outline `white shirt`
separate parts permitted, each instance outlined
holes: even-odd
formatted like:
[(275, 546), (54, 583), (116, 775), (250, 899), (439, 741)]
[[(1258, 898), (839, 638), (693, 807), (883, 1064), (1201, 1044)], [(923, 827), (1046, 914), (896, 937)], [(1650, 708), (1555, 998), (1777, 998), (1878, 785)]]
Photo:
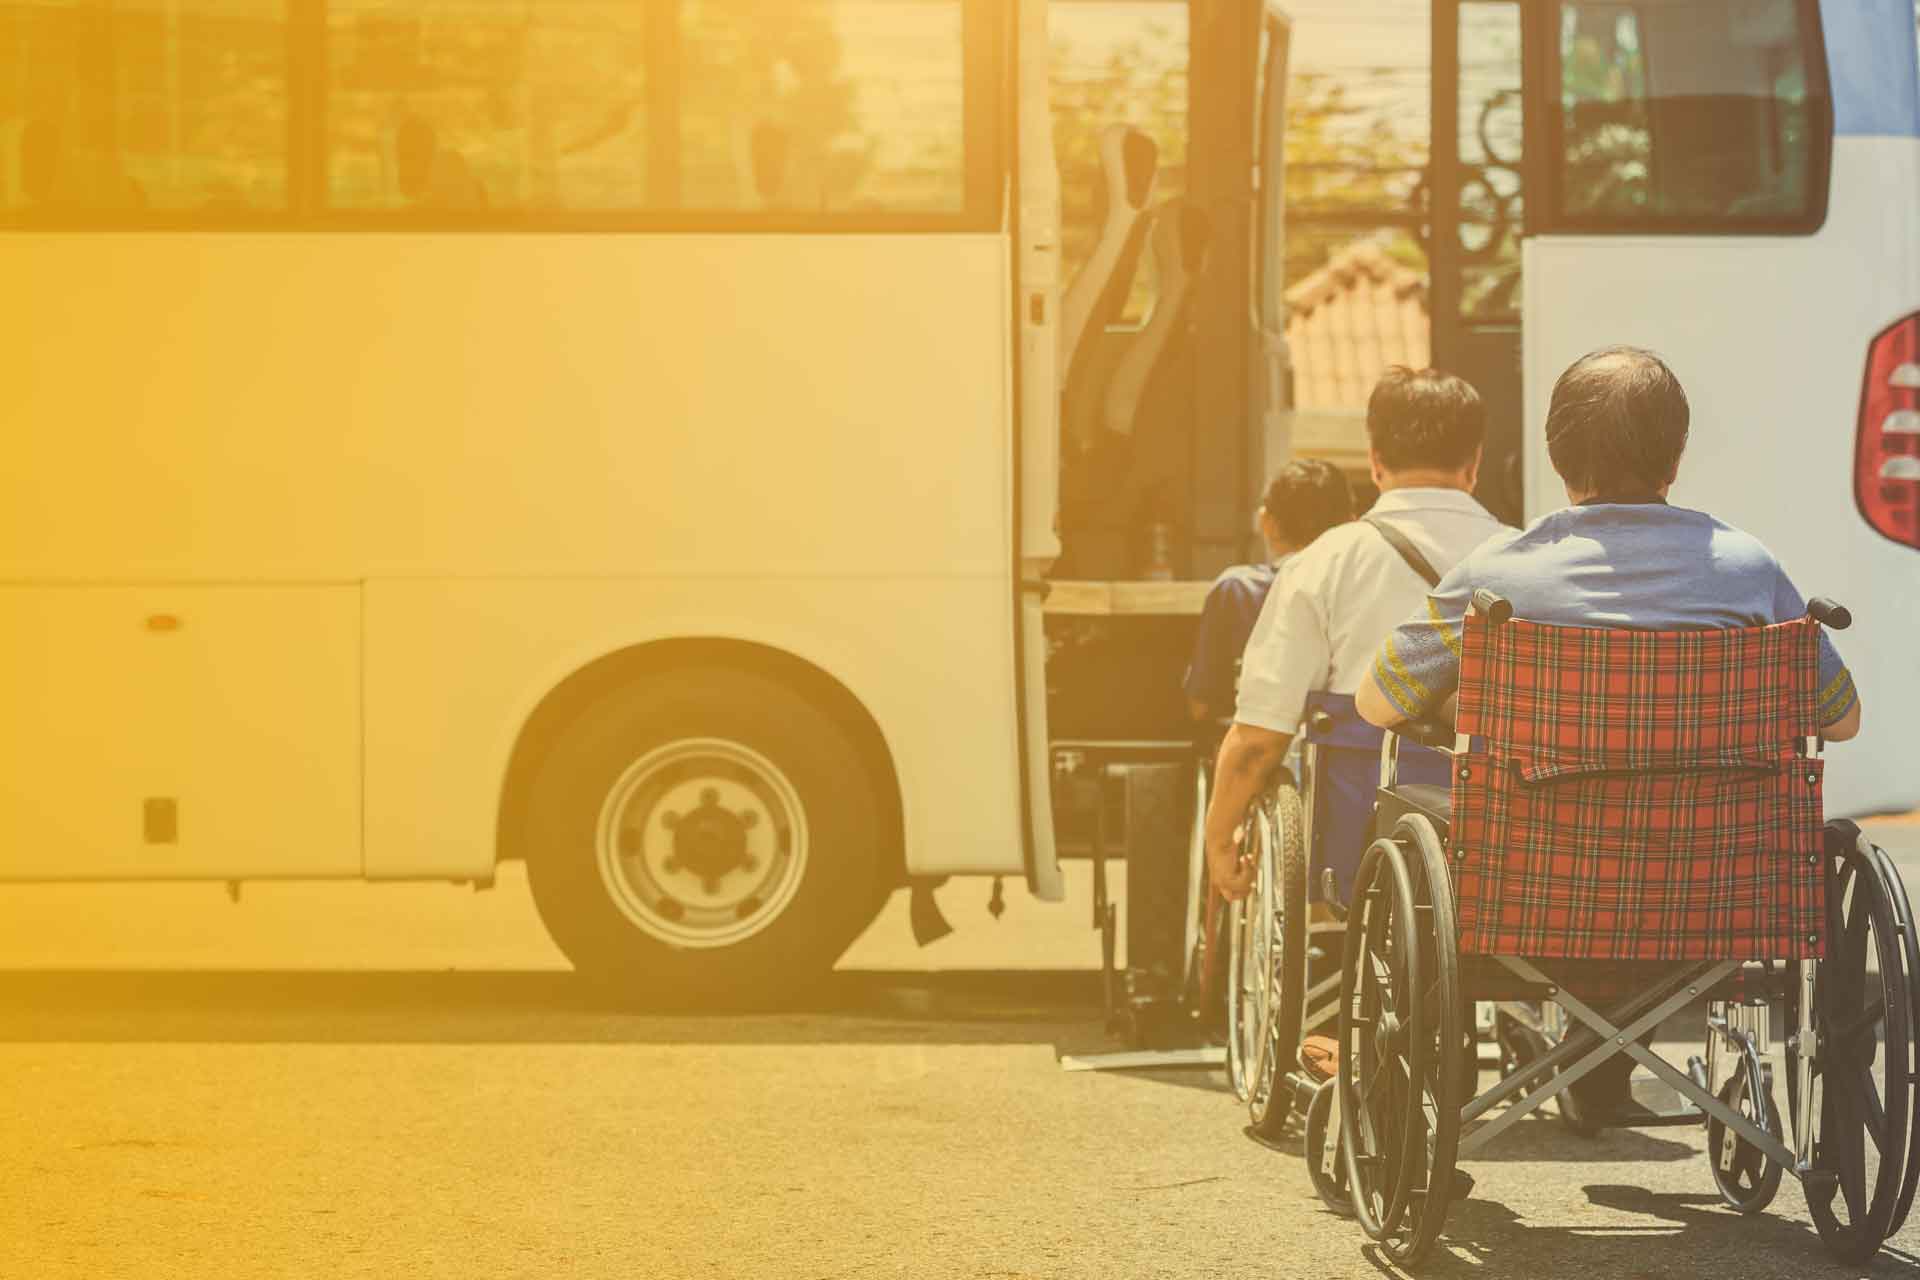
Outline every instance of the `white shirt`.
[[(1351, 695), (1358, 691), (1385, 636), (1420, 607), (1428, 592), (1426, 583), (1376, 529), (1359, 520), (1332, 528), (1287, 561), (1270, 591), (1243, 656), (1235, 719), (1241, 723), (1290, 735), (1298, 731), (1309, 692), (1322, 691)], [(1369, 511), (1401, 532), (1442, 575), (1503, 526), (1467, 492), (1442, 488), (1403, 488), (1384, 493)]]

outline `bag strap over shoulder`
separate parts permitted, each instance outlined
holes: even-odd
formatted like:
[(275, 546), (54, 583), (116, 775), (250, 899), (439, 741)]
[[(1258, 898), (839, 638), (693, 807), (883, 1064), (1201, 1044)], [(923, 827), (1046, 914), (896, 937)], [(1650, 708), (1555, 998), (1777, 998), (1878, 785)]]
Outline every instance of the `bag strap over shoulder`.
[(1402, 558), (1409, 567), (1424, 580), (1429, 588), (1436, 587), (1442, 577), (1422, 553), (1405, 535), (1383, 519), (1370, 515), (1361, 517), (1363, 521), (1375, 529)]

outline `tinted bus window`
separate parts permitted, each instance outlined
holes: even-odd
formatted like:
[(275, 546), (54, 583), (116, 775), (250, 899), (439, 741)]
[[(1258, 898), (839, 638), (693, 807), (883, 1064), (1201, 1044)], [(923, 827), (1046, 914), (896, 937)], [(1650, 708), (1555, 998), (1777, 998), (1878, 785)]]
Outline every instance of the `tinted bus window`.
[(1814, 56), (1817, 15), (1795, 0), (1642, 0), (1638, 3), (1571, 3), (1561, 6), (1558, 52), (1560, 94), (1556, 222), (1599, 229), (1716, 231), (1812, 229), (1822, 216), (1829, 128), (1824, 73)]
[(328, 204), (335, 209), (785, 213), (960, 213), (967, 201), (962, 0), (689, 0), (673, 8), (611, 0), (331, 0), (328, 24)]
[[(1108, 126), (1125, 123), (1142, 131), (1157, 145), (1157, 163), (1153, 202), (1156, 207), (1186, 194), (1189, 35), (1187, 8), (1183, 0), (1078, 0), (1052, 6), (1049, 14), (1051, 107), (1062, 190), (1062, 261), (1066, 279), (1071, 281), (1093, 252), (1106, 217), (1107, 182), (1100, 161), (1101, 138)], [(1147, 318), (1158, 292), (1155, 257), (1143, 253), (1118, 321), (1135, 325)]]
[(288, 86), (284, 6), (276, 0), (38, 0), (0, 5), (0, 206), (21, 213), (102, 214), (181, 211), (274, 211), (288, 205)]

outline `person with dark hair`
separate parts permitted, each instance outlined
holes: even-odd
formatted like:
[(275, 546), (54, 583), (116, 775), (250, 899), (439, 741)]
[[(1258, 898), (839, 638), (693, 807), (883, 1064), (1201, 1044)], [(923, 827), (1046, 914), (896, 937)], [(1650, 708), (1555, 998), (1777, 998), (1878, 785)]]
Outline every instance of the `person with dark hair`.
[(1354, 518), (1352, 489), (1337, 468), (1324, 460), (1296, 460), (1283, 467), (1270, 481), (1257, 516), (1257, 526), (1269, 556), (1265, 562), (1228, 568), (1216, 579), (1203, 605), (1193, 655), (1184, 684), (1193, 718), (1210, 722), (1231, 716), (1240, 658), (1278, 571), (1292, 555), (1314, 542), (1326, 530)]
[(1352, 695), (1365, 679), (1380, 639), (1412, 608), (1441, 573), (1502, 527), (1473, 497), (1485, 431), (1485, 408), (1471, 384), (1437, 370), (1395, 367), (1382, 378), (1369, 399), (1367, 418), (1371, 472), (1381, 496), (1362, 520), (1332, 528), (1287, 562), (1270, 590), (1243, 657), (1234, 721), (1219, 751), (1206, 820), (1207, 859), (1213, 882), (1229, 900), (1246, 896), (1254, 872), (1237, 843), (1247, 806), (1279, 768), (1313, 691)]
[[(1491, 539), (1458, 563), (1384, 640), (1357, 695), (1358, 710), (1372, 724), (1389, 727), (1434, 714), (1457, 688), (1463, 620), (1474, 590), (1488, 588), (1509, 600), (1517, 617), (1552, 625), (1658, 630), (1729, 628), (1779, 623), (1805, 615), (1805, 601), (1778, 561), (1758, 540), (1708, 514), (1667, 504), (1690, 433), (1690, 412), (1685, 392), (1669, 367), (1652, 351), (1612, 346), (1592, 353), (1567, 368), (1553, 390), (1545, 426), (1550, 459), (1565, 486), (1570, 506)], [(1829, 638), (1821, 634), (1818, 714), (1828, 741), (1843, 741), (1858, 734), (1861, 712), (1853, 681)], [(1625, 1103), (1633, 1061), (1620, 1057), (1571, 1086), (1571, 1107), (1596, 1116)]]

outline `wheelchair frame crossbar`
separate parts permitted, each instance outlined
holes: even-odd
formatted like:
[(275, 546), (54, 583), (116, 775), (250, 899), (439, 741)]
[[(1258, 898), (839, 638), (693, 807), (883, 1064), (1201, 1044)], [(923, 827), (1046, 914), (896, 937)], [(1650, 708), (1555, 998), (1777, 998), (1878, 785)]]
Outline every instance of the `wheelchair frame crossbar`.
[(1613, 1014), (1619, 1024), (1566, 991), (1524, 959), (1503, 956), (1493, 958), (1523, 980), (1546, 987), (1548, 998), (1584, 1025), (1540, 1059), (1503, 1080), (1462, 1108), (1462, 1123), (1471, 1122), (1545, 1072), (1555, 1074), (1500, 1115), (1462, 1135), (1458, 1150), (1462, 1157), (1479, 1148), (1611, 1058), (1623, 1053), (1645, 1066), (1687, 1100), (1720, 1121), (1786, 1169), (1798, 1171), (1794, 1155), (1779, 1138), (1730, 1107), (1639, 1041), (1640, 1037), (1739, 969), (1739, 961), (1717, 961), (1681, 970), (1621, 1005)]
[[(1562, 1042), (1524, 1069), (1504, 1078), (1491, 1089), (1469, 1102), (1462, 1110), (1462, 1122), (1470, 1122), (1507, 1098), (1521, 1091), (1528, 1081), (1538, 1078), (1543, 1071), (1550, 1072), (1566, 1067), (1600, 1043), (1598, 1036), (1587, 1027), (1571, 1027)], [(1640, 991), (1616, 1010), (1615, 1016), (1625, 1020), (1639, 1019), (1654, 1004), (1673, 994), (1664, 984)], [(1590, 1064), (1576, 1074), (1561, 1070), (1552, 1086), (1531, 1095), (1514, 1109), (1520, 1115), (1552, 1097), (1574, 1079), (1592, 1069)], [(1556, 992), (1556, 984), (1542, 977), (1541, 982), (1550, 994)], [(1690, 977), (1681, 985), (1693, 985)]]
[[(1649, 1048), (1638, 1043), (1637, 1034), (1616, 1033), (1616, 1049), (1627, 1054), (1708, 1114), (1716, 1118), (1785, 1169), (1798, 1172), (1798, 1161), (1784, 1142), (1750, 1119), (1741, 1115)], [(1598, 1031), (1604, 1027), (1606, 1020), (1577, 997), (1559, 991), (1554, 999), (1570, 1013)], [(1700, 989), (1689, 985), (1687, 995), (1690, 1000), (1699, 990), (1716, 984), (1739, 967), (1738, 962), (1722, 962), (1711, 974), (1703, 977)], [(1514, 968), (1518, 973), (1525, 962), (1520, 960)]]

